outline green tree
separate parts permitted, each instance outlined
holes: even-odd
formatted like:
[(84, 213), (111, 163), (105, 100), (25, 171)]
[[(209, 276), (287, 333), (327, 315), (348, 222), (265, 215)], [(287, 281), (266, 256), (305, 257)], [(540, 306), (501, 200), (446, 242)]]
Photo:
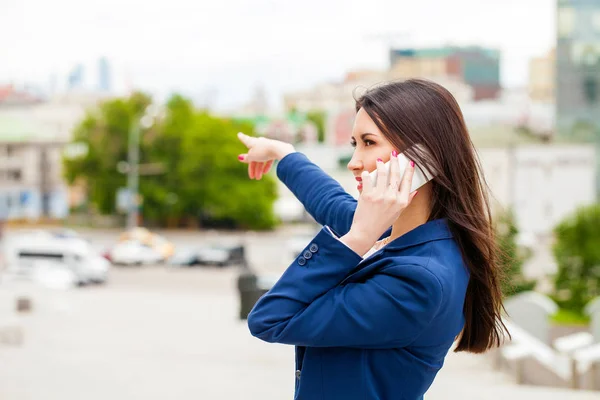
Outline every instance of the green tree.
[(129, 131), (134, 119), (139, 117), (151, 102), (151, 98), (143, 93), (136, 93), (128, 98), (111, 100), (103, 103), (96, 109), (88, 112), (81, 123), (76, 128), (74, 134), (74, 142), (83, 144), (87, 149), (87, 155), (73, 159), (66, 158), (63, 160), (65, 179), (72, 185), (78, 178), (87, 182), (89, 200), (101, 214), (111, 214), (115, 212), (115, 197), (118, 189), (126, 185), (126, 176), (118, 172), (117, 165), (120, 161), (127, 160), (127, 147)]
[(196, 111), (191, 101), (179, 95), (174, 95), (166, 102), (164, 119), (160, 120), (150, 131), (145, 133), (142, 140), (143, 158), (151, 162), (162, 165), (164, 173), (143, 177), (140, 181), (140, 191), (144, 197), (144, 218), (160, 224), (168, 224), (168, 221), (178, 221), (190, 216), (185, 210), (185, 197), (182, 197), (181, 189), (184, 183), (178, 173), (178, 169), (183, 153), (183, 134), (191, 129)]
[(306, 119), (314, 123), (317, 129), (318, 137), (318, 142), (322, 144), (325, 140), (325, 136), (326, 122), (327, 115), (325, 111), (317, 110), (311, 110), (306, 115)]
[(182, 147), (187, 150), (181, 156), (178, 173), (183, 184), (182, 191), (186, 200), (184, 205), (188, 214), (194, 214), (203, 219), (229, 221), (236, 221), (240, 226), (257, 229), (265, 229), (274, 226), (276, 222), (272, 206), (277, 196), (275, 180), (269, 174), (259, 181), (248, 180), (247, 165), (237, 162), (237, 155), (247, 151), (237, 138), (237, 132), (242, 131), (246, 133), (252, 132), (252, 127), (229, 120), (217, 118), (205, 113), (197, 113), (188, 131), (183, 132)]
[[(150, 128), (141, 131), (140, 162), (161, 165), (161, 173), (140, 177), (139, 191), (143, 198), (142, 217), (155, 223), (164, 224), (169, 220), (187, 219), (217, 221), (227, 221), (232, 226), (256, 229), (272, 228), (276, 223), (272, 205), (276, 197), (276, 185), (272, 176), (266, 176), (260, 181), (249, 181), (247, 174), (247, 166), (237, 161), (237, 155), (245, 150), (235, 134), (239, 131), (252, 132), (253, 126), (238, 123), (197, 111), (189, 100), (179, 95), (174, 95), (167, 101), (164, 118)], [(87, 145), (88, 151), (84, 157), (64, 160), (65, 174), (68, 181), (84, 180), (88, 183), (89, 199), (102, 214), (111, 214), (115, 212), (115, 199), (118, 188), (126, 186), (126, 176), (117, 171), (117, 162), (127, 160), (127, 143), (129, 128), (134, 118), (139, 118), (151, 100), (148, 96), (136, 94), (127, 99), (111, 100), (101, 105), (98, 110), (88, 113), (76, 130), (74, 141)]]
[(558, 272), (555, 277), (555, 290), (554, 297), (561, 307), (582, 315), (584, 306), (593, 298), (600, 295), (600, 204), (590, 206), (581, 208), (572, 216), (564, 220), (555, 227), (554, 231), (556, 240), (553, 249), (554, 255), (558, 265)]
[(537, 281), (526, 279), (523, 274), (522, 267), (528, 256), (523, 250), (519, 248), (517, 241), (518, 231), (512, 211), (507, 211), (498, 216), (496, 222), (496, 238), (498, 247), (500, 252), (499, 257), (499, 263), (504, 275), (504, 279), (502, 283), (502, 291), (505, 296), (511, 296), (524, 291), (534, 290)]

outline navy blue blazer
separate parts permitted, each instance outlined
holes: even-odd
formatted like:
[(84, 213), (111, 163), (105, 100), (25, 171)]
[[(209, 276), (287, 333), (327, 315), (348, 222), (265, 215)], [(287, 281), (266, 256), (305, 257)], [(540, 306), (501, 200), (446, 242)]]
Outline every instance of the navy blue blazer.
[[(443, 364), (445, 356), (464, 325), (463, 307), (469, 274), (458, 247), (445, 220), (434, 220), (418, 227), (393, 241), (364, 260), (324, 227), (289, 267), (272, 289), (259, 300), (248, 317), (249, 329), (253, 335), (268, 342), (296, 345), (296, 384), (295, 399), (310, 400), (418, 399), (425, 393)], [(357, 202), (338, 183), (300, 153), (292, 153), (283, 158), (276, 167), (278, 176), (304, 205), (307, 210), (320, 224), (330, 227), (336, 236), (349, 232)]]

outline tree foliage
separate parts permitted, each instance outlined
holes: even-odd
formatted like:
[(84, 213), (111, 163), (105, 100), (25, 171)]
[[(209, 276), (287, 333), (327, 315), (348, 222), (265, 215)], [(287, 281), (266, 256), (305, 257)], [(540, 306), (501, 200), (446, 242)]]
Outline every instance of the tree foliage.
[(554, 254), (558, 267), (558, 271), (555, 277), (555, 292), (554, 297), (561, 307), (581, 314), (586, 304), (595, 297), (600, 295), (600, 203), (592, 206), (581, 208), (572, 216), (564, 220), (556, 226), (554, 231), (556, 240), (553, 249)]
[[(236, 133), (241, 130), (251, 135), (253, 127), (198, 111), (188, 99), (174, 94), (166, 104), (163, 117), (149, 128), (140, 130), (140, 164), (161, 165), (161, 173), (140, 176), (139, 190), (143, 200), (142, 214), (145, 219), (164, 224), (168, 220), (194, 220), (217, 224), (224, 221), (230, 226), (260, 229), (273, 227), (276, 223), (272, 206), (276, 196), (275, 182), (271, 176), (266, 176), (260, 181), (248, 180), (246, 165), (238, 162), (237, 155), (245, 150), (237, 138)], [(139, 120), (152, 100), (148, 95), (137, 93), (128, 98), (111, 100), (100, 105), (97, 110), (89, 112), (75, 130), (74, 141), (87, 146), (88, 152), (80, 158), (64, 158), (64, 170), (68, 182), (83, 181), (87, 184), (89, 200), (101, 214), (112, 214), (116, 212), (115, 202), (117, 190), (126, 186), (126, 176), (118, 171), (117, 164), (127, 160), (128, 136), (133, 123)]]
[(532, 280), (527, 280), (523, 274), (522, 267), (528, 256), (523, 249), (520, 249), (517, 242), (518, 231), (512, 211), (507, 211), (498, 216), (496, 222), (496, 238), (499, 251), (499, 263), (504, 275), (504, 279), (502, 283), (502, 291), (505, 296), (511, 296), (526, 291), (533, 290), (536, 285), (536, 281)]

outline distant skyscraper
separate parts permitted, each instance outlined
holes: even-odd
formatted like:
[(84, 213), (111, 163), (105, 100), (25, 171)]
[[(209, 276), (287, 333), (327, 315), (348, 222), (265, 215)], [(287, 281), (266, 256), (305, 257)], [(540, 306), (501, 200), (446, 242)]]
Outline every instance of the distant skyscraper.
[(595, 136), (600, 137), (600, 0), (558, 0), (557, 27), (557, 118), (559, 135), (576, 139), (588, 139)]
[(67, 86), (69, 90), (78, 88), (82, 87), (83, 83), (84, 75), (84, 68), (82, 64), (79, 64), (75, 66), (71, 72), (68, 77), (68, 81)]
[(600, 197), (600, 0), (557, 0), (557, 51), (556, 55), (557, 69), (557, 134), (562, 137), (578, 141), (596, 142), (598, 151), (597, 186), (597, 192)]
[(99, 90), (106, 92), (110, 92), (112, 88), (111, 85), (111, 69), (110, 65), (108, 61), (105, 57), (101, 57), (98, 62), (98, 68)]

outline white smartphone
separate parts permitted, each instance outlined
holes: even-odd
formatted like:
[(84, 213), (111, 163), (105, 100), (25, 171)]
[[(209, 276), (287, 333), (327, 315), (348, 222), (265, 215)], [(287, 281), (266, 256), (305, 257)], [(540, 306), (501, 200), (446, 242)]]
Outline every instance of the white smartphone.
[[(412, 183), (410, 192), (412, 192), (425, 184), (431, 180), (435, 175), (425, 168), (424, 167), (425, 173), (423, 173), (419, 167), (415, 165), (415, 171), (412, 179)], [(409, 161), (407, 157), (403, 154), (399, 154), (398, 158), (400, 170), (400, 175), (403, 176), (405, 170), (408, 165)], [(375, 170), (369, 174), (369, 175), (374, 185), (376, 185), (377, 181), (377, 170)], [(390, 169), (390, 160), (384, 164), (384, 166), (389, 175)]]

